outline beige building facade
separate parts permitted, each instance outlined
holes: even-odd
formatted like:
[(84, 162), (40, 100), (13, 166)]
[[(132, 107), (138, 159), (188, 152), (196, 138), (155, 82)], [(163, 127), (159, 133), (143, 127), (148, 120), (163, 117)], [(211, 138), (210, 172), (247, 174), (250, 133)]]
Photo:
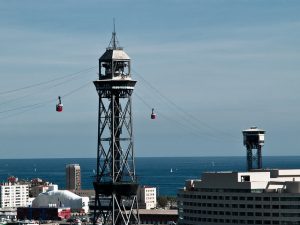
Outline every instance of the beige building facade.
[(80, 190), (81, 188), (81, 174), (80, 165), (78, 164), (68, 164), (66, 167), (66, 189), (69, 190)]

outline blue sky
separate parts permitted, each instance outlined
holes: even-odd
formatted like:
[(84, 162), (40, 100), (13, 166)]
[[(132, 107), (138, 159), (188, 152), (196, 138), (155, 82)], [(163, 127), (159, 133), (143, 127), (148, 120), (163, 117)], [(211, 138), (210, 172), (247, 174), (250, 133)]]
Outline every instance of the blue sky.
[[(300, 79), (300, 1), (266, 0), (179, 0), (141, 1), (113, 0), (43, 1), (31, 0), (21, 1), (12, 0), (0, 2), (0, 150), (1, 158), (80, 157), (96, 157), (97, 115), (97, 94), (92, 83), (97, 77), (97, 60), (105, 50), (111, 38), (113, 17), (116, 19), (117, 34), (120, 42), (132, 59), (133, 69), (132, 75), (138, 82), (133, 98), (135, 145), (136, 156), (207, 156), (246, 155), (245, 150), (242, 144), (242, 130), (254, 125), (266, 130), (266, 144), (263, 150), (263, 155), (299, 155), (298, 139), (300, 118), (300, 93), (299, 89)], [(7, 94), (3, 92), (58, 78), (86, 70), (86, 71), (65, 79)], [(71, 93), (63, 99), (65, 109), (64, 113), (55, 113), (55, 102), (50, 102), (59, 95), (65, 95)], [(152, 106), (156, 109), (159, 118), (154, 121), (149, 119)], [(42, 103), (41, 107), (29, 106)]]

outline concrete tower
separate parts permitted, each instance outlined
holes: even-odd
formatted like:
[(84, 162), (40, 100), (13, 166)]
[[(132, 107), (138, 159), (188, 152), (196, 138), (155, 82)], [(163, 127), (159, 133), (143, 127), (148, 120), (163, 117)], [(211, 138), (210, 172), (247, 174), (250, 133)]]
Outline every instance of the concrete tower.
[(80, 190), (81, 188), (81, 172), (79, 164), (70, 164), (66, 165), (66, 189), (69, 190)]
[[(250, 127), (252, 128), (248, 129), (242, 131), (243, 135), (243, 141), (245, 147), (246, 145), (247, 153), (247, 167), (248, 171), (255, 168), (257, 169), (261, 169), (262, 167), (262, 147), (264, 144), (264, 139), (265, 131), (257, 128), (258, 127)], [(252, 154), (254, 149), (256, 149), (256, 153)], [(256, 167), (253, 165), (256, 160)]]
[(132, 101), (131, 96), (135, 87), (136, 81), (131, 79), (131, 62), (130, 58), (121, 47), (119, 47), (115, 31), (114, 31), (109, 45), (105, 52), (99, 59), (99, 79), (94, 82), (97, 91), (99, 96), (98, 127), (97, 171), (96, 180), (94, 183), (95, 195), (94, 218), (94, 224), (100, 220), (104, 225), (139, 224), (137, 196), (138, 185), (136, 178), (134, 158), (134, 148), (132, 122)]

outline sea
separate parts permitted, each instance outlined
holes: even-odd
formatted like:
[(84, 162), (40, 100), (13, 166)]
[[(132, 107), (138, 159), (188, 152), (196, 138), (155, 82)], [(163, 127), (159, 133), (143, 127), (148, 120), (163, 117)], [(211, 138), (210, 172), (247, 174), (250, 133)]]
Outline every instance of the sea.
[[(136, 157), (136, 171), (138, 182), (142, 185), (153, 186), (157, 188), (158, 195), (163, 196), (176, 196), (179, 189), (184, 187), (186, 180), (193, 179), (200, 179), (203, 172), (208, 171), (246, 171), (246, 157), (238, 156), (232, 157)], [(0, 182), (6, 182), (9, 176), (14, 176), (20, 179), (30, 180), (34, 178), (39, 178), (58, 185), (60, 189), (65, 189), (65, 169), (66, 165), (75, 163), (80, 165), (81, 169), (82, 189), (93, 189), (92, 183), (95, 178), (96, 162), (96, 158), (62, 158), (50, 159), (0, 159)], [(269, 168), (292, 169), (300, 168), (300, 156), (263, 156), (263, 168)]]

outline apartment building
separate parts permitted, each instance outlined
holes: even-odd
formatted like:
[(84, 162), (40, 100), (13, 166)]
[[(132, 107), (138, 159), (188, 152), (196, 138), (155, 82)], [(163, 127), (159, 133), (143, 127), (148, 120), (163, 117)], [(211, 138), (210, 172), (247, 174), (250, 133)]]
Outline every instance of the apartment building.
[(66, 167), (66, 189), (69, 190), (80, 190), (81, 188), (81, 174), (80, 165), (78, 164), (68, 164)]
[(16, 184), (8, 183), (4, 183), (0, 185), (0, 208), (14, 208), (23, 206), (27, 206), (29, 195), (29, 186), (27, 185)]
[(139, 207), (142, 209), (152, 209), (156, 207), (157, 201), (156, 191), (156, 187), (145, 186), (141, 186), (139, 192)]

